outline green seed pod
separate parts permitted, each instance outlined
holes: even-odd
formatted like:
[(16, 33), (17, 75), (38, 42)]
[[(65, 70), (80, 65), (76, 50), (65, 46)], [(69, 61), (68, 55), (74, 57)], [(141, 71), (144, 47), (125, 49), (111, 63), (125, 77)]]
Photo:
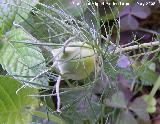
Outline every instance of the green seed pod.
[(150, 106), (152, 107), (147, 107), (146, 111), (151, 114), (152, 113), (156, 112), (156, 107), (154, 106)]
[(77, 80), (85, 79), (86, 78), (94, 71), (95, 61), (96, 56), (94, 51), (93, 48), (85, 43), (81, 42), (74, 42), (70, 43), (69, 44), (65, 49), (65, 52), (62, 52), (62, 49), (57, 49), (52, 51), (54, 57), (56, 58), (57, 66), (60, 72), (63, 76), (64, 77), (68, 79)]
[(151, 96), (147, 95), (145, 95), (141, 97), (146, 101), (147, 105), (146, 111), (149, 113), (154, 113), (156, 110), (156, 99), (154, 97), (148, 98)]

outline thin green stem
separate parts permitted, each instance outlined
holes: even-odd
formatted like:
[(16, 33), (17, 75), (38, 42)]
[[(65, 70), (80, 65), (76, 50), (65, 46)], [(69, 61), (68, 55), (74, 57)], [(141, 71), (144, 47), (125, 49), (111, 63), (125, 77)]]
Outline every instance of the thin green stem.
[(153, 88), (151, 92), (150, 93), (149, 98), (155, 97), (154, 96), (159, 88), (160, 86), (160, 75), (155, 83)]

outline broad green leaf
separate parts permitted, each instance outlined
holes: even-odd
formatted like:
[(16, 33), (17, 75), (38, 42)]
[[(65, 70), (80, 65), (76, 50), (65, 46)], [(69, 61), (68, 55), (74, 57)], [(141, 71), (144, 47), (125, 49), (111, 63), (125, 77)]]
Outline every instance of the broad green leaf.
[[(36, 38), (35, 40), (31, 35), (27, 33), (22, 29), (18, 28), (20, 29), (15, 29), (7, 33), (6, 37), (3, 40), (4, 45), (2, 49), (0, 49), (0, 64), (2, 65), (3, 69), (7, 71), (9, 75), (13, 75), (16, 79), (20, 80), (25, 83), (26, 82), (30, 81), (33, 77), (37, 75), (46, 69), (45, 60), (42, 55), (41, 51), (38, 47), (31, 45), (27, 45), (23, 43), (26, 42), (36, 42)], [(47, 76), (41, 76), (33, 81), (33, 83), (47, 86), (48, 84), (48, 80)], [(17, 43), (17, 42), (21, 42), (22, 43)]]
[(124, 96), (123, 92), (120, 92), (120, 91), (112, 95), (111, 99), (106, 99), (106, 105), (109, 106), (117, 108), (127, 108), (127, 102)]
[(4, 0), (0, 1), (0, 34), (3, 33), (7, 32), (12, 26), (12, 23), (18, 10), (18, 8), (11, 5), (12, 4), (16, 5), (16, 6), (20, 5), (20, 1), (18, 0), (17, 1), (11, 0)]
[(21, 4), (18, 8), (18, 13), (16, 15), (15, 22), (17, 23), (21, 23), (19, 22), (25, 21), (23, 20), (28, 18), (29, 11), (30, 12), (38, 2), (40, 0), (21, 0)]
[(27, 18), (28, 13), (31, 11), (32, 7), (32, 6), (36, 5), (37, 1), (38, 0), (1, 0), (0, 3), (0, 33), (1, 35), (10, 30), (13, 24), (14, 19), (16, 22), (17, 23), (22, 21), (22, 18), (20, 17)]
[(38, 90), (31, 88), (25, 88), (16, 94), (16, 90), (20, 87), (21, 87), (21, 84), (17, 81), (8, 76), (2, 76), (1, 74), (0, 79), (0, 124), (29, 124), (29, 121), (30, 123), (32, 119), (32, 115), (30, 113), (35, 109), (38, 104), (38, 100), (37, 99), (33, 97), (30, 97), (27, 95), (38, 92), (36, 91)]
[(158, 77), (157, 73), (149, 68), (148, 65), (142, 65), (138, 70), (137, 74), (140, 76), (141, 81), (143, 85), (153, 85), (157, 79)]

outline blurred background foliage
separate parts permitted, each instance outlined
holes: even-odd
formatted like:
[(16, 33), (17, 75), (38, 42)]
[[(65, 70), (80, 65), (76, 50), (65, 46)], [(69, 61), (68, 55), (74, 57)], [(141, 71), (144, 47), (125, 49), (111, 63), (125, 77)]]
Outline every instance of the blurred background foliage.
[[(39, 104), (32, 114), (33, 116), (31, 124), (52, 124), (56, 123), (61, 124), (147, 124), (158, 124), (160, 121), (160, 103), (159, 90), (155, 93), (156, 105), (156, 109), (152, 114), (146, 111), (147, 104), (142, 97), (142, 96), (150, 93), (160, 73), (160, 58), (159, 49), (160, 27), (160, 4), (158, 0), (122, 0), (120, 1), (112, 0), (41, 0), (28, 1), (13, 0), (1, 0), (0, 5), (0, 75), (9, 75), (13, 77), (24, 85), (30, 86), (35, 88), (39, 91), (33, 94), (28, 92), (29, 95), (36, 96), (39, 101)], [(61, 107), (62, 113), (56, 113), (56, 97), (53, 89), (56, 82), (58, 73), (53, 69), (31, 83), (29, 81), (35, 76), (52, 65), (52, 60), (51, 49), (60, 47), (68, 38), (73, 38), (73, 41), (85, 41), (92, 45), (97, 50), (101, 60), (97, 77), (93, 74), (85, 80), (78, 81), (68, 80), (62, 80), (60, 85)], [(6, 79), (5, 83), (10, 82), (11, 79)], [(19, 87), (13, 90), (16, 91)], [(3, 96), (0, 96), (1, 101)]]

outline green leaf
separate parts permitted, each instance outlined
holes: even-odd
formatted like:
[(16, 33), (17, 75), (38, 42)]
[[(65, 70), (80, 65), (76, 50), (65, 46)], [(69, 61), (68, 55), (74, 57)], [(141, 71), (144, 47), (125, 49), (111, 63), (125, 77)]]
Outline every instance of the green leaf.
[(105, 102), (107, 106), (118, 108), (127, 108), (127, 102), (124, 96), (123, 92), (120, 92), (120, 91), (112, 95), (111, 99), (106, 99), (106, 102)]
[(17, 23), (21, 23), (19, 22), (25, 21), (23, 20), (28, 18), (29, 11), (30, 12), (38, 2), (40, 0), (21, 0), (21, 4), (18, 8), (18, 11), (16, 15), (15, 22)]
[[(33, 77), (37, 75), (46, 69), (45, 60), (42, 55), (41, 51), (38, 47), (31, 45), (27, 45), (23, 42), (36, 42), (36, 38), (35, 40), (31, 35), (27, 33), (22, 29), (18, 28), (20, 29), (15, 29), (7, 33), (6, 38), (3, 39), (4, 43), (4, 45), (2, 49), (0, 49), (0, 64), (2, 65), (3, 69), (7, 71), (9, 75), (13, 75), (14, 77), (15, 78), (24, 82), (24, 83), (30, 81)], [(41, 76), (41, 77), (34, 80), (33, 83), (40, 85), (47, 86), (48, 84), (48, 80), (47, 76)], [(22, 43), (17, 43), (17, 42), (21, 42)]]
[(137, 73), (140, 77), (141, 81), (143, 85), (153, 85), (156, 81), (158, 77), (157, 73), (149, 68), (148, 65), (149, 64), (145, 64), (143, 65), (139, 68)]
[(24, 17), (23, 18), (27, 18), (28, 13), (31, 11), (32, 7), (32, 6), (36, 5), (37, 1), (38, 0), (32, 0), (34, 1), (30, 0), (3, 0), (1, 1), (0, 2), (0, 34), (3, 34), (11, 29), (11, 28), (15, 19), (16, 23), (18, 23), (22, 21), (22, 19), (20, 16)]
[(20, 1), (16, 0), (18, 1), (10, 0), (12, 1), (6, 0), (2, 0), (4, 1), (0, 1), (0, 33), (4, 33), (9, 30), (12, 26), (12, 23), (18, 10), (18, 8), (13, 6), (11, 6), (11, 4), (15, 4), (16, 6), (20, 5)]
[(21, 84), (17, 81), (13, 79), (8, 76), (2, 76), (1, 74), (0, 79), (0, 123), (3, 124), (27, 124), (31, 121), (32, 117), (33, 116), (29, 113), (33, 111), (38, 104), (38, 102), (36, 98), (30, 97), (26, 95), (28, 95), (32, 93), (36, 93), (38, 91), (32, 88), (25, 88), (16, 94), (16, 90), (20, 87), (21, 87)]

